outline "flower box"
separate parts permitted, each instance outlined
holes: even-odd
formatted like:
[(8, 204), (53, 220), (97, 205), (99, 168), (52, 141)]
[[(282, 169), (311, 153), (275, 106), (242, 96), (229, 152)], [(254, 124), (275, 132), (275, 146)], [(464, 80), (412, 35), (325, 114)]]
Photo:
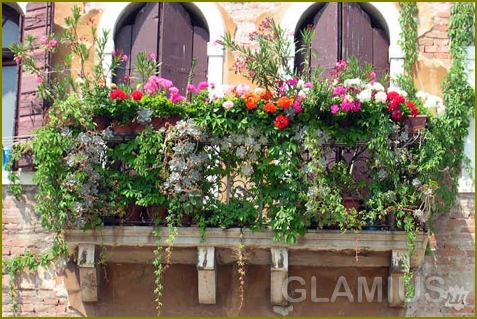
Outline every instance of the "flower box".
[(403, 121), (403, 125), (407, 126), (407, 132), (412, 135), (424, 128), (426, 124), (427, 120), (427, 115), (423, 114), (421, 114), (414, 117), (411, 116), (407, 118)]

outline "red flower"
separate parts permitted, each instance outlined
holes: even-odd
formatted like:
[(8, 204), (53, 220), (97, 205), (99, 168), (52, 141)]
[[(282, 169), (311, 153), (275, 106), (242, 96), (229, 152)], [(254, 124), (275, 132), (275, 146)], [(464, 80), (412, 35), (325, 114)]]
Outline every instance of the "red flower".
[(131, 96), (134, 100), (138, 101), (142, 99), (143, 95), (143, 93), (141, 91), (135, 90), (131, 93), (130, 97)]
[(257, 108), (258, 97), (257, 97), (253, 95), (249, 95), (251, 96), (247, 97), (245, 104), (247, 108), (248, 109), (252, 110)]
[(114, 89), (110, 94), (110, 98), (114, 100), (123, 100), (127, 98), (128, 97), (126, 93), (123, 91), (118, 89)]
[(276, 106), (273, 102), (270, 102), (265, 105), (264, 110), (269, 113), (275, 113), (277, 111), (277, 107)]
[(414, 118), (415, 117), (417, 116), (419, 112), (417, 108), (412, 101), (409, 101), (407, 104), (408, 108), (411, 110), (411, 114)]
[(260, 93), (260, 99), (265, 100), (271, 100), (273, 98), (273, 94), (271, 92), (267, 91), (264, 91)]
[(402, 114), (401, 111), (397, 110), (393, 112), (392, 113), (391, 115), (392, 119), (396, 120), (400, 120), (402, 118)]
[(274, 124), (277, 128), (282, 129), (286, 128), (289, 124), (289, 118), (283, 115), (278, 115), (280, 116), (277, 116), (274, 122)]
[(280, 97), (277, 101), (277, 105), (280, 107), (284, 108), (288, 108), (293, 104), (294, 100), (293, 98), (289, 98), (285, 96), (284, 97)]

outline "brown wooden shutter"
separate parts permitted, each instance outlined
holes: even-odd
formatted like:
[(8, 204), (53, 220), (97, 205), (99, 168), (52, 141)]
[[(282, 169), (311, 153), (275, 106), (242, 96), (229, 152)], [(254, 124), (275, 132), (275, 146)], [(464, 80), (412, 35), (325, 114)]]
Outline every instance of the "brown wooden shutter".
[(131, 74), (131, 49), (132, 29), (132, 25), (126, 25), (117, 32), (115, 36), (115, 50), (121, 50), (129, 57), (128, 61), (122, 64), (116, 71), (116, 75), (113, 75), (113, 82), (117, 84), (124, 83), (124, 79), (125, 75), (130, 76)]
[[(28, 136), (32, 134), (34, 130), (42, 126), (45, 116), (45, 108), (47, 107), (46, 102), (39, 98), (37, 88), (38, 84), (34, 75), (22, 72), (20, 76), (18, 112), (17, 111), (16, 135), (20, 137)], [(52, 32), (52, 27), (54, 8), (54, 2), (28, 2), (26, 9), (22, 32), (30, 34), (38, 38), (44, 35)], [(38, 60), (37, 66), (49, 66), (51, 61), (51, 56), (42, 49), (38, 48), (33, 52)], [(32, 157), (25, 157), (17, 162), (17, 168), (28, 169), (33, 169)]]
[[(160, 3), (153, 2), (155, 3), (147, 3), (138, 13), (135, 20), (132, 31), (131, 51), (130, 58), (131, 63), (133, 64), (138, 53), (142, 52), (158, 54), (158, 42), (157, 42), (159, 30)], [(131, 76), (135, 76), (134, 70), (131, 71)]]
[[(313, 23), (315, 27), (315, 37), (312, 44), (314, 48), (318, 51), (318, 59), (312, 66), (317, 64), (323, 68), (323, 76), (329, 77), (329, 70), (333, 69), (337, 60), (343, 59), (347, 59), (352, 56), (356, 56), (363, 66), (365, 62), (373, 64), (376, 73), (378, 77), (389, 71), (388, 53), (389, 47), (389, 40), (384, 31), (374, 26), (368, 14), (360, 7), (358, 3), (327, 3), (316, 13), (313, 19)], [(298, 59), (295, 65), (299, 71), (302, 59)], [(307, 27), (302, 25), (301, 28)]]
[(385, 33), (385, 32), (379, 29), (373, 28), (373, 60), (374, 70), (376, 74), (378, 79), (385, 74), (389, 72), (389, 42), (388, 38)]
[(194, 26), (193, 31), (194, 32), (193, 39), (193, 50), (192, 55), (196, 60), (196, 65), (194, 71), (194, 83), (198, 83), (202, 81), (206, 81), (208, 72), (208, 65), (207, 44), (209, 40), (209, 34), (207, 30), (201, 27)]
[(180, 93), (184, 95), (191, 67), (193, 39), (193, 29), (189, 14), (185, 10), (180, 3), (164, 2), (161, 14), (161, 20), (159, 54), (160, 61), (162, 62), (160, 76), (172, 80), (175, 86), (180, 89)]
[(357, 57), (362, 65), (365, 63), (372, 63), (373, 49), (373, 37), (370, 18), (361, 8), (357, 3), (342, 3), (342, 59), (347, 59), (353, 56)]
[(338, 4), (336, 3), (327, 3), (316, 15), (313, 21), (313, 25), (315, 26), (315, 37), (312, 43), (312, 47), (318, 50), (318, 59), (311, 65), (315, 68), (317, 63), (323, 70), (323, 75), (328, 76), (330, 70), (334, 68), (337, 60), (338, 40), (337, 34), (338, 34), (337, 18)]

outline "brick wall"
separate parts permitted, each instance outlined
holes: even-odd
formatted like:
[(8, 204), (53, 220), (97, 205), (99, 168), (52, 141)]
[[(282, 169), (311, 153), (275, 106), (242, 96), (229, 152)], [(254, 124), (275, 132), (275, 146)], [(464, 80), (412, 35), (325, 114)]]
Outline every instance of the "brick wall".
[[(453, 209), (448, 213), (438, 216), (434, 223), (436, 232), (430, 237), (430, 252), (426, 257), (423, 265), (415, 275), (422, 279), (418, 285), (421, 289), (419, 298), (408, 305), (406, 316), (475, 316), (475, 193), (470, 194), (460, 194), (457, 202)], [(451, 295), (442, 293), (445, 291), (449, 292), (449, 288), (462, 288), (470, 293), (463, 298), (451, 299)], [(426, 287), (426, 280), (430, 281)], [(429, 289), (429, 284), (434, 287)], [(424, 293), (430, 293), (427, 297)]]
[[(37, 253), (48, 251), (54, 236), (49, 232), (42, 229), (38, 217), (34, 211), (35, 186), (25, 186), (25, 191), (21, 201), (17, 201), (12, 195), (7, 192), (7, 186), (2, 186), (2, 259), (7, 259), (14, 255), (22, 254), (27, 250)], [(64, 266), (61, 262), (47, 269), (41, 269), (36, 273), (24, 273), (15, 280), (15, 285), (18, 290), (16, 301), (19, 305), (18, 312), (21, 316), (77, 316), (76, 312), (68, 307), (68, 296), (62, 277)], [(9, 276), (3, 269), (2, 276), (2, 316), (11, 316), (12, 304), (9, 295)]]

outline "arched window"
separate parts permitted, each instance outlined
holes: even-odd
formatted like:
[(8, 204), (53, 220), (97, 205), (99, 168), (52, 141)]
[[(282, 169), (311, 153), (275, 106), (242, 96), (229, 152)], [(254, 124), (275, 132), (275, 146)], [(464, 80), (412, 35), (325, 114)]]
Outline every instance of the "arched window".
[(113, 81), (120, 84), (126, 76), (133, 76), (135, 71), (131, 69), (136, 56), (139, 52), (153, 53), (157, 55), (160, 66), (160, 76), (171, 80), (184, 94), (194, 57), (197, 61), (194, 70), (194, 82), (205, 81), (207, 77), (208, 60), (207, 55), (207, 43), (209, 39), (209, 34), (205, 20), (201, 14), (194, 12), (188, 4), (166, 2), (164, 3), (147, 3), (132, 11), (120, 21), (119, 26), (116, 30), (114, 39), (116, 48), (121, 50), (130, 57), (125, 67), (119, 70)]
[[(313, 61), (312, 66), (320, 65), (323, 69), (323, 75), (327, 75), (329, 70), (333, 68), (338, 60), (345, 59), (354, 56), (358, 58), (361, 63), (369, 63), (373, 65), (378, 78), (385, 73), (389, 73), (389, 38), (386, 33), (384, 28), (378, 20), (370, 14), (358, 3), (348, 3), (339, 2), (335, 3), (318, 3), (308, 8), (302, 16), (297, 26), (295, 34), (295, 40), (298, 44), (297, 49), (302, 42), (301, 36), (299, 31), (305, 28), (309, 25), (313, 25), (315, 32), (315, 36), (312, 45), (318, 52), (318, 59)], [(303, 59), (298, 54), (295, 59), (295, 65), (300, 71), (300, 66)]]
[(10, 151), (13, 143), (13, 139), (15, 132), (15, 120), (17, 107), (18, 93), (18, 67), (13, 58), (13, 54), (9, 48), (10, 43), (19, 42), (21, 34), (20, 30), (20, 15), (13, 9), (6, 5), (2, 4), (2, 149), (3, 153), (2, 170), (4, 169), (4, 165), (9, 156)]

